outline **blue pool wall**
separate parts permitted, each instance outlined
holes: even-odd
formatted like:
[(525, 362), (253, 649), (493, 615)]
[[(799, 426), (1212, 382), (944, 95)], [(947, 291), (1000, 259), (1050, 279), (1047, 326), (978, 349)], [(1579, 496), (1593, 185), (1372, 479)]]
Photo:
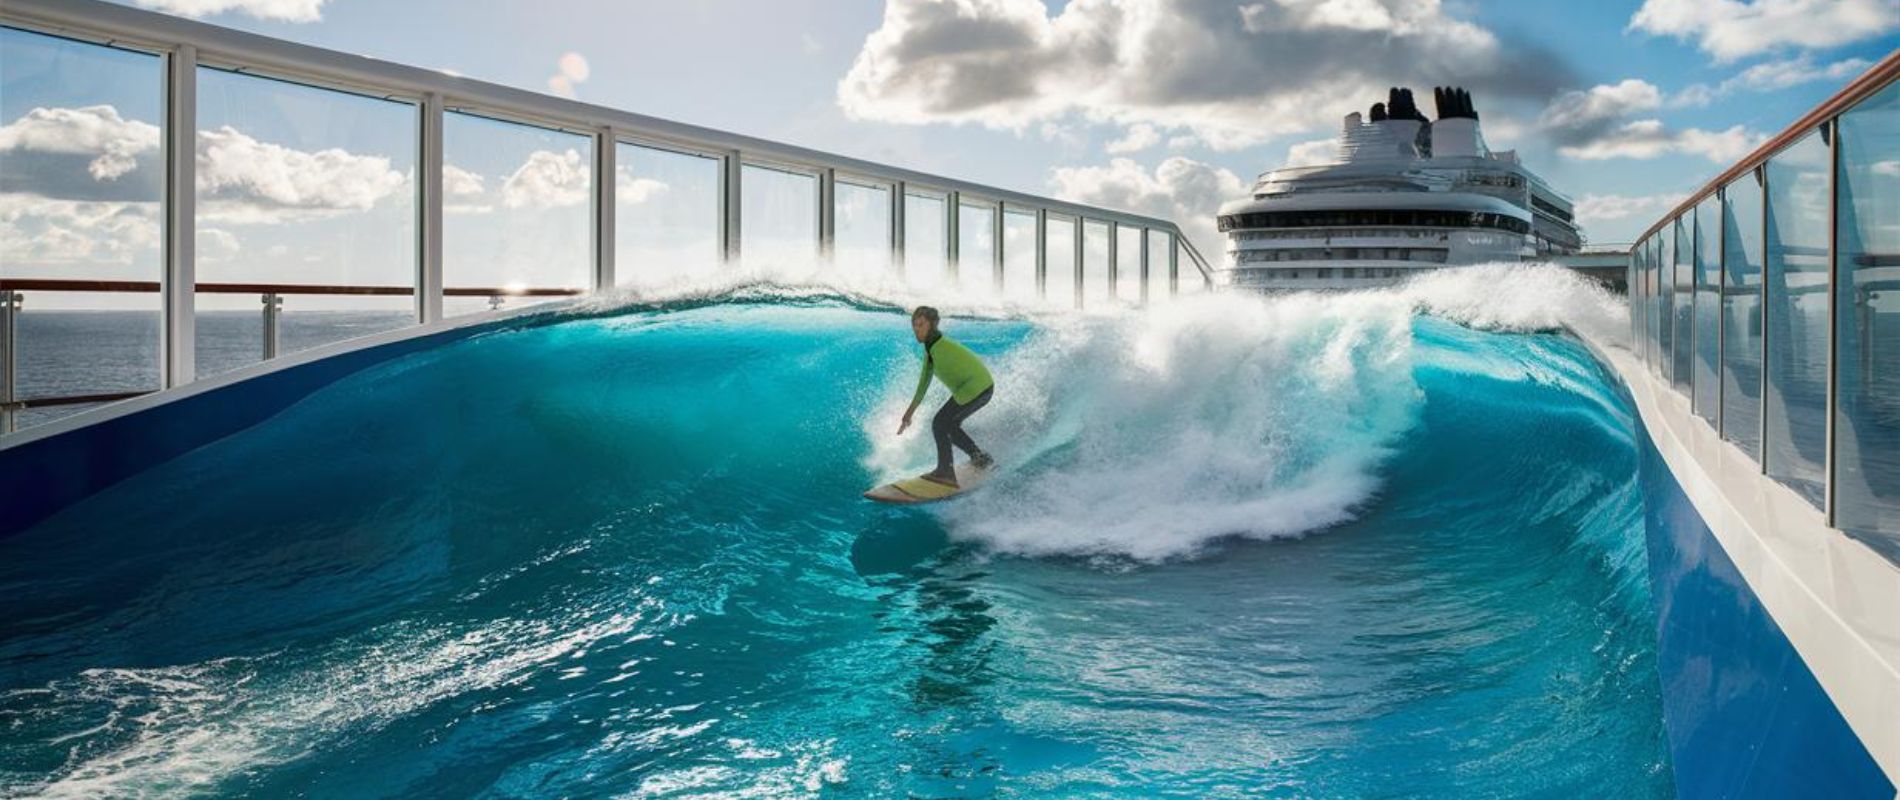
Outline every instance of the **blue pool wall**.
[(1657, 617), (1657, 659), (1666, 724), (1679, 796), (1686, 798), (1768, 798), (1817, 797), (1894, 799), (1895, 789), (1721, 546), (1638, 420), (1649, 571)]
[(389, 360), (437, 347), (518, 322), (510, 318), (424, 333), (287, 366), (186, 395), (77, 428), (0, 450), (0, 486), (6, 487), (5, 501), (0, 503), (0, 539), (16, 535), (65, 508), (116, 483), (197, 448), (260, 423), (339, 379)]

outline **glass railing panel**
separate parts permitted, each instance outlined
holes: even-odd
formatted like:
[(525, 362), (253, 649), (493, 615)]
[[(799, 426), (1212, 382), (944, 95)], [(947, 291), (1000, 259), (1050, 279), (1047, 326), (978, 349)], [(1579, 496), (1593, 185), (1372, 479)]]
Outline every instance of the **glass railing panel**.
[(1834, 514), (1836, 526), (1862, 537), (1891, 558), (1900, 559), (1900, 85), (1896, 83), (1839, 117), (1837, 192), (1836, 333), (1838, 359), (1835, 428)]
[[(0, 386), (0, 400), (39, 400), (158, 389), (160, 382), (160, 298), (156, 288), (162, 274), (162, 61), (149, 54), (0, 27), (0, 281), (35, 280), (138, 283), (115, 291), (20, 291), (14, 324), (17, 386)], [(89, 407), (54, 405), (20, 410), (13, 419), (15, 429), (44, 423)], [(97, 282), (84, 288), (108, 288)]]
[(1692, 370), (1693, 397), (1692, 408), (1696, 415), (1715, 424), (1719, 416), (1720, 390), (1719, 380), (1721, 345), (1720, 331), (1721, 273), (1720, 249), (1721, 200), (1712, 195), (1698, 203), (1693, 212), (1695, 253), (1694, 257), (1693, 292), (1694, 356)]
[(615, 283), (621, 286), (651, 287), (710, 277), (718, 271), (722, 258), (720, 216), (720, 161), (714, 158), (623, 142), (616, 145), (615, 234)]
[(1766, 170), (1766, 300), (1765, 331), (1767, 362), (1765, 468), (1770, 476), (1792, 487), (1818, 506), (1823, 502), (1828, 354), (1829, 206), (1830, 144), (1814, 131), (1770, 158)]
[(1671, 314), (1674, 347), (1672, 351), (1671, 376), (1672, 387), (1686, 396), (1691, 392), (1693, 378), (1692, 366), (1695, 342), (1693, 310), (1695, 278), (1695, 256), (1693, 242), (1693, 216), (1687, 215), (1677, 218), (1672, 224), (1673, 288)]
[(1032, 303), (1038, 300), (1036, 280), (1036, 219), (1034, 214), (1011, 210), (1004, 214), (1004, 277), (1001, 292), (1003, 296), (1015, 302)]
[(1722, 338), (1722, 436), (1759, 460), (1760, 446), (1763, 327), (1762, 286), (1762, 185), (1756, 174), (1752, 172), (1728, 184), (1723, 193), (1725, 201), (1722, 224), (1723, 250)]
[(443, 217), (443, 250), (444, 314), (450, 315), (549, 301), (558, 297), (526, 294), (527, 290), (582, 290), (592, 284), (592, 138), (573, 133), (452, 111), (444, 114)]
[(840, 180), (835, 184), (835, 219), (832, 270), (848, 280), (878, 280), (891, 276), (890, 209), (890, 190), (885, 187), (861, 185)]
[(906, 285), (916, 290), (931, 290), (944, 285), (947, 280), (947, 234), (946, 201), (943, 196), (906, 193), (904, 275)]
[(784, 274), (801, 274), (810, 272), (816, 264), (818, 239), (817, 179), (814, 175), (748, 164), (741, 171), (741, 254), (746, 268)]
[(1657, 376), (1666, 381), (1672, 380), (1676, 345), (1674, 318), (1676, 283), (1675, 235), (1673, 224), (1666, 224), (1657, 232), (1658, 246), (1657, 254), (1659, 271), (1658, 282), (1660, 293), (1658, 300), (1657, 319), (1659, 339), (1658, 358), (1655, 366)]
[(1125, 225), (1117, 227), (1117, 267), (1113, 292), (1118, 301), (1129, 304), (1141, 302), (1141, 229)]
[(1051, 215), (1046, 224), (1047, 252), (1045, 296), (1047, 302), (1058, 307), (1070, 308), (1075, 306), (1076, 274), (1077, 266), (1073, 232), (1076, 221), (1070, 218), (1058, 218)]
[[(197, 376), (211, 376), (274, 356), (419, 322), (413, 290), (417, 273), (415, 172), (418, 144), (418, 109), (415, 105), (217, 69), (198, 69), (196, 242)], [(382, 291), (402, 294), (296, 294), (272, 314), (265, 314), (266, 292), (208, 290), (217, 283)]]
[[(1168, 255), (1172, 234), (1154, 229), (1149, 236), (1149, 272), (1147, 286), (1149, 303), (1160, 303), (1170, 300)], [(1184, 265), (1184, 269), (1192, 271), (1192, 265)]]
[(1109, 224), (1089, 220), (1084, 226), (1083, 251), (1083, 293), (1085, 306), (1095, 308), (1106, 307), (1112, 300), (1109, 276), (1109, 238), (1112, 234)]
[(994, 248), (996, 239), (993, 230), (993, 207), (959, 203), (959, 257), (958, 282), (963, 292), (975, 296), (987, 296), (995, 292), (994, 267)]

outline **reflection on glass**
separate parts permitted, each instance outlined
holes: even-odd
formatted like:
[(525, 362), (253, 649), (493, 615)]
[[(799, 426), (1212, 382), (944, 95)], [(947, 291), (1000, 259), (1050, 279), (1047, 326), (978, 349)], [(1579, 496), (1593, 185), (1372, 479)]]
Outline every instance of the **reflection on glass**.
[[(415, 105), (207, 68), (200, 68), (198, 76), (196, 306), (198, 376), (214, 375), (262, 360), (269, 327), (276, 326), (279, 355), (417, 323), (414, 174), (418, 136)], [(368, 289), (401, 294), (282, 293), (277, 314), (265, 314), (268, 299), (259, 294), (206, 291), (206, 284), (233, 283)]]
[(1077, 265), (1073, 234), (1075, 222), (1072, 218), (1058, 218), (1050, 215), (1046, 224), (1047, 246), (1047, 255), (1044, 298), (1047, 303), (1060, 307), (1071, 308), (1076, 306), (1076, 273)]
[[(157, 283), (161, 275), (161, 200), (163, 195), (161, 65), (155, 56), (0, 27), (0, 277)], [(155, 292), (31, 292), (22, 292), (17, 326), (15, 398), (36, 399), (151, 390), (159, 387), (159, 295)], [(73, 404), (21, 411), (14, 420), (23, 429), (92, 407)]]
[(1012, 210), (1005, 213), (1004, 254), (1005, 258), (1002, 294), (1012, 300), (1019, 302), (1035, 302), (1038, 298), (1036, 279), (1036, 232), (1035, 215)]
[(1719, 237), (1720, 200), (1711, 195), (1699, 203), (1694, 209), (1694, 289), (1693, 310), (1694, 328), (1693, 399), (1692, 406), (1695, 414), (1714, 423), (1719, 410), (1720, 386), (1717, 379), (1720, 365), (1720, 272)]
[(905, 216), (905, 284), (914, 289), (932, 289), (944, 284), (947, 276), (945, 199), (940, 196), (930, 196), (907, 193)]
[(1765, 467), (1769, 475), (1799, 491), (1818, 507), (1823, 501), (1828, 344), (1827, 333), (1830, 145), (1814, 131), (1769, 159), (1766, 172), (1766, 318), (1767, 362)]
[(721, 264), (720, 227), (720, 162), (716, 159), (627, 143), (616, 143), (615, 193), (615, 282), (621, 286), (655, 286), (690, 278), (702, 278), (715, 273)]
[(1752, 173), (1732, 182), (1724, 189), (1725, 205), (1723, 217), (1724, 265), (1722, 376), (1721, 435), (1754, 457), (1760, 459), (1762, 312), (1762, 189), (1757, 176)]
[(965, 293), (980, 296), (994, 292), (994, 259), (993, 208), (968, 204), (960, 204), (959, 235), (959, 283)]
[(1109, 239), (1112, 234), (1109, 225), (1103, 222), (1089, 221), (1084, 225), (1083, 282), (1084, 307), (1104, 307), (1111, 301), (1109, 273)]
[(835, 183), (835, 224), (833, 248), (833, 268), (841, 275), (851, 279), (883, 279), (891, 274), (890, 216), (890, 192), (887, 188), (860, 185), (841, 180)]
[[(444, 314), (453, 315), (497, 307), (549, 301), (559, 297), (510, 295), (505, 293), (534, 289), (584, 289), (591, 285), (592, 204), (591, 199), (592, 139), (585, 136), (452, 111), (444, 114), (443, 217), (443, 253)], [(455, 295), (455, 291), (481, 290), (476, 296)]]
[(1695, 277), (1695, 256), (1693, 240), (1693, 216), (1686, 215), (1676, 219), (1673, 224), (1674, 290), (1672, 308), (1672, 324), (1675, 344), (1671, 367), (1672, 385), (1686, 396), (1690, 391), (1693, 378), (1692, 363), (1695, 343), (1693, 310)]
[(818, 242), (817, 178), (813, 175), (746, 163), (741, 172), (741, 254), (748, 269), (796, 274), (807, 273), (815, 266)]
[(1151, 231), (1149, 239), (1149, 273), (1147, 285), (1147, 298), (1150, 303), (1164, 302), (1170, 299), (1168, 257), (1172, 234), (1161, 231)]
[(1674, 249), (1675, 237), (1673, 224), (1666, 224), (1657, 232), (1660, 294), (1658, 305), (1657, 321), (1660, 340), (1656, 368), (1658, 377), (1666, 381), (1672, 379), (1675, 347), (1675, 327), (1673, 323), (1673, 311), (1675, 300), (1675, 260)]
[(1143, 251), (1141, 244), (1141, 229), (1128, 226), (1119, 226), (1117, 230), (1118, 242), (1118, 257), (1114, 293), (1117, 299), (1122, 302), (1131, 304), (1140, 302), (1142, 281), (1141, 268)]
[(1836, 526), (1860, 536), (1890, 557), (1900, 561), (1900, 85), (1892, 85), (1840, 117), (1839, 124), (1837, 307), (1838, 370), (1835, 467)]

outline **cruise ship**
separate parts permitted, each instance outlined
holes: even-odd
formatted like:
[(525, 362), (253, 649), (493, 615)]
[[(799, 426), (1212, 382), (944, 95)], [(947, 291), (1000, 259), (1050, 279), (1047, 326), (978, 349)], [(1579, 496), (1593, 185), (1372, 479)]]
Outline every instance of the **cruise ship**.
[(1545, 259), (1575, 253), (1583, 244), (1570, 201), (1525, 167), (1514, 151), (1492, 151), (1486, 146), (1471, 95), (1461, 87), (1434, 88), (1436, 121), (1425, 118), (1409, 89), (1395, 87), (1363, 117), (1358, 111), (1344, 116), (1335, 163), (1280, 168), (1261, 175), (1249, 196), (1225, 203), (1218, 212), (1219, 229), (1227, 238), (1227, 263), (1214, 277), (1220, 286), (1262, 291), (1362, 288), (1397, 283), (1423, 269), (1488, 262)]

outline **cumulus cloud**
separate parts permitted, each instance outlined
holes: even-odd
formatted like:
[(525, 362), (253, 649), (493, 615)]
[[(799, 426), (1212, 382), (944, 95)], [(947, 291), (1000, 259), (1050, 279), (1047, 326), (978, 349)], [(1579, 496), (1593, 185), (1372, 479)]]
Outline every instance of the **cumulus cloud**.
[(1706, 84), (1692, 84), (1671, 98), (1671, 106), (1705, 106), (1718, 98), (1743, 91), (1770, 92), (1819, 81), (1845, 82), (1863, 72), (1872, 65), (1868, 60), (1850, 57), (1826, 65), (1816, 64), (1811, 54), (1803, 54), (1794, 58), (1765, 62), (1754, 65), (1713, 87)]
[(17, 265), (76, 263), (131, 263), (138, 254), (155, 252), (162, 242), (158, 202), (87, 201), (54, 198), (21, 192), (0, 192), (0, 261)]
[(115, 107), (106, 104), (77, 108), (34, 108), (12, 122), (0, 127), (0, 152), (31, 152), (88, 156), (87, 171), (94, 180), (114, 180), (134, 170), (139, 156), (158, 150), (161, 130), (153, 124), (123, 118)]
[(633, 204), (644, 203), (669, 191), (671, 187), (665, 182), (657, 179), (642, 177), (636, 177), (625, 167), (616, 169), (616, 181), (615, 188), (616, 200), (621, 203)]
[(1124, 154), (1137, 152), (1151, 147), (1161, 142), (1161, 136), (1154, 126), (1144, 123), (1139, 123), (1129, 127), (1121, 137), (1108, 143), (1105, 147), (1106, 152), (1113, 154)]
[(208, 218), (239, 223), (268, 223), (345, 212), (366, 211), (407, 184), (406, 176), (392, 169), (388, 158), (355, 154), (336, 148), (308, 152), (260, 141), (227, 125), (214, 130), (200, 131), (197, 140), (197, 182), (203, 211)]
[(1637, 216), (1646, 218), (1658, 215), (1676, 206), (1686, 196), (1679, 193), (1647, 195), (1586, 194), (1577, 200), (1574, 207), (1575, 215), (1580, 222), (1588, 223), (1612, 221)]
[(1788, 47), (1823, 49), (1883, 36), (1900, 27), (1900, 0), (1649, 0), (1645, 1), (1628, 23), (1628, 29), (1693, 42), (1717, 61), (1723, 63)]
[(1213, 257), (1224, 249), (1214, 218), (1220, 203), (1246, 194), (1246, 185), (1231, 171), (1176, 155), (1163, 161), (1151, 172), (1130, 158), (1113, 158), (1107, 165), (1058, 168), (1052, 171), (1049, 184), (1056, 196), (1078, 202), (1174, 220), (1206, 256)]
[(1739, 125), (1720, 131), (1672, 128), (1655, 118), (1629, 119), (1634, 114), (1656, 110), (1664, 104), (1663, 94), (1656, 86), (1640, 79), (1628, 79), (1618, 83), (1561, 93), (1539, 117), (1538, 126), (1557, 146), (1558, 152), (1567, 157), (1593, 161), (1618, 158), (1651, 159), (1675, 153), (1698, 155), (1718, 163), (1729, 163), (1755, 147), (1766, 138)]
[(575, 52), (567, 52), (560, 56), (556, 63), (557, 72), (546, 81), (550, 91), (559, 96), (571, 98), (575, 97), (578, 84), (584, 82), (590, 77), (591, 69), (585, 57)]
[(1328, 164), (1336, 162), (1339, 156), (1338, 142), (1335, 137), (1294, 143), (1289, 148), (1285, 161), (1285, 167), (1298, 167)]
[(237, 12), (262, 19), (291, 22), (313, 22), (321, 20), (321, 8), (328, 0), (134, 0), (139, 6), (177, 15), (195, 18), (230, 12)]
[(1275, 0), (1247, 3), (1230, 0), (1072, 0), (1053, 18), (1040, 0), (888, 0), (882, 25), (869, 36), (838, 89), (839, 104), (851, 118), (906, 123), (966, 123), (1019, 131), (1069, 117), (1189, 135), (1217, 149), (1238, 149), (1281, 135), (1332, 127), (1340, 115), (1383, 95), (1385, 87), (1431, 76), (1433, 81), (1464, 84), (1484, 96), (1542, 101), (1567, 81), (1569, 69), (1549, 54), (1506, 42), (1474, 23), (1453, 16), (1438, 0)]
[(589, 166), (578, 151), (570, 148), (560, 153), (537, 149), (504, 181), (501, 190), (503, 204), (509, 208), (535, 207), (540, 208), (570, 206), (588, 202)]

